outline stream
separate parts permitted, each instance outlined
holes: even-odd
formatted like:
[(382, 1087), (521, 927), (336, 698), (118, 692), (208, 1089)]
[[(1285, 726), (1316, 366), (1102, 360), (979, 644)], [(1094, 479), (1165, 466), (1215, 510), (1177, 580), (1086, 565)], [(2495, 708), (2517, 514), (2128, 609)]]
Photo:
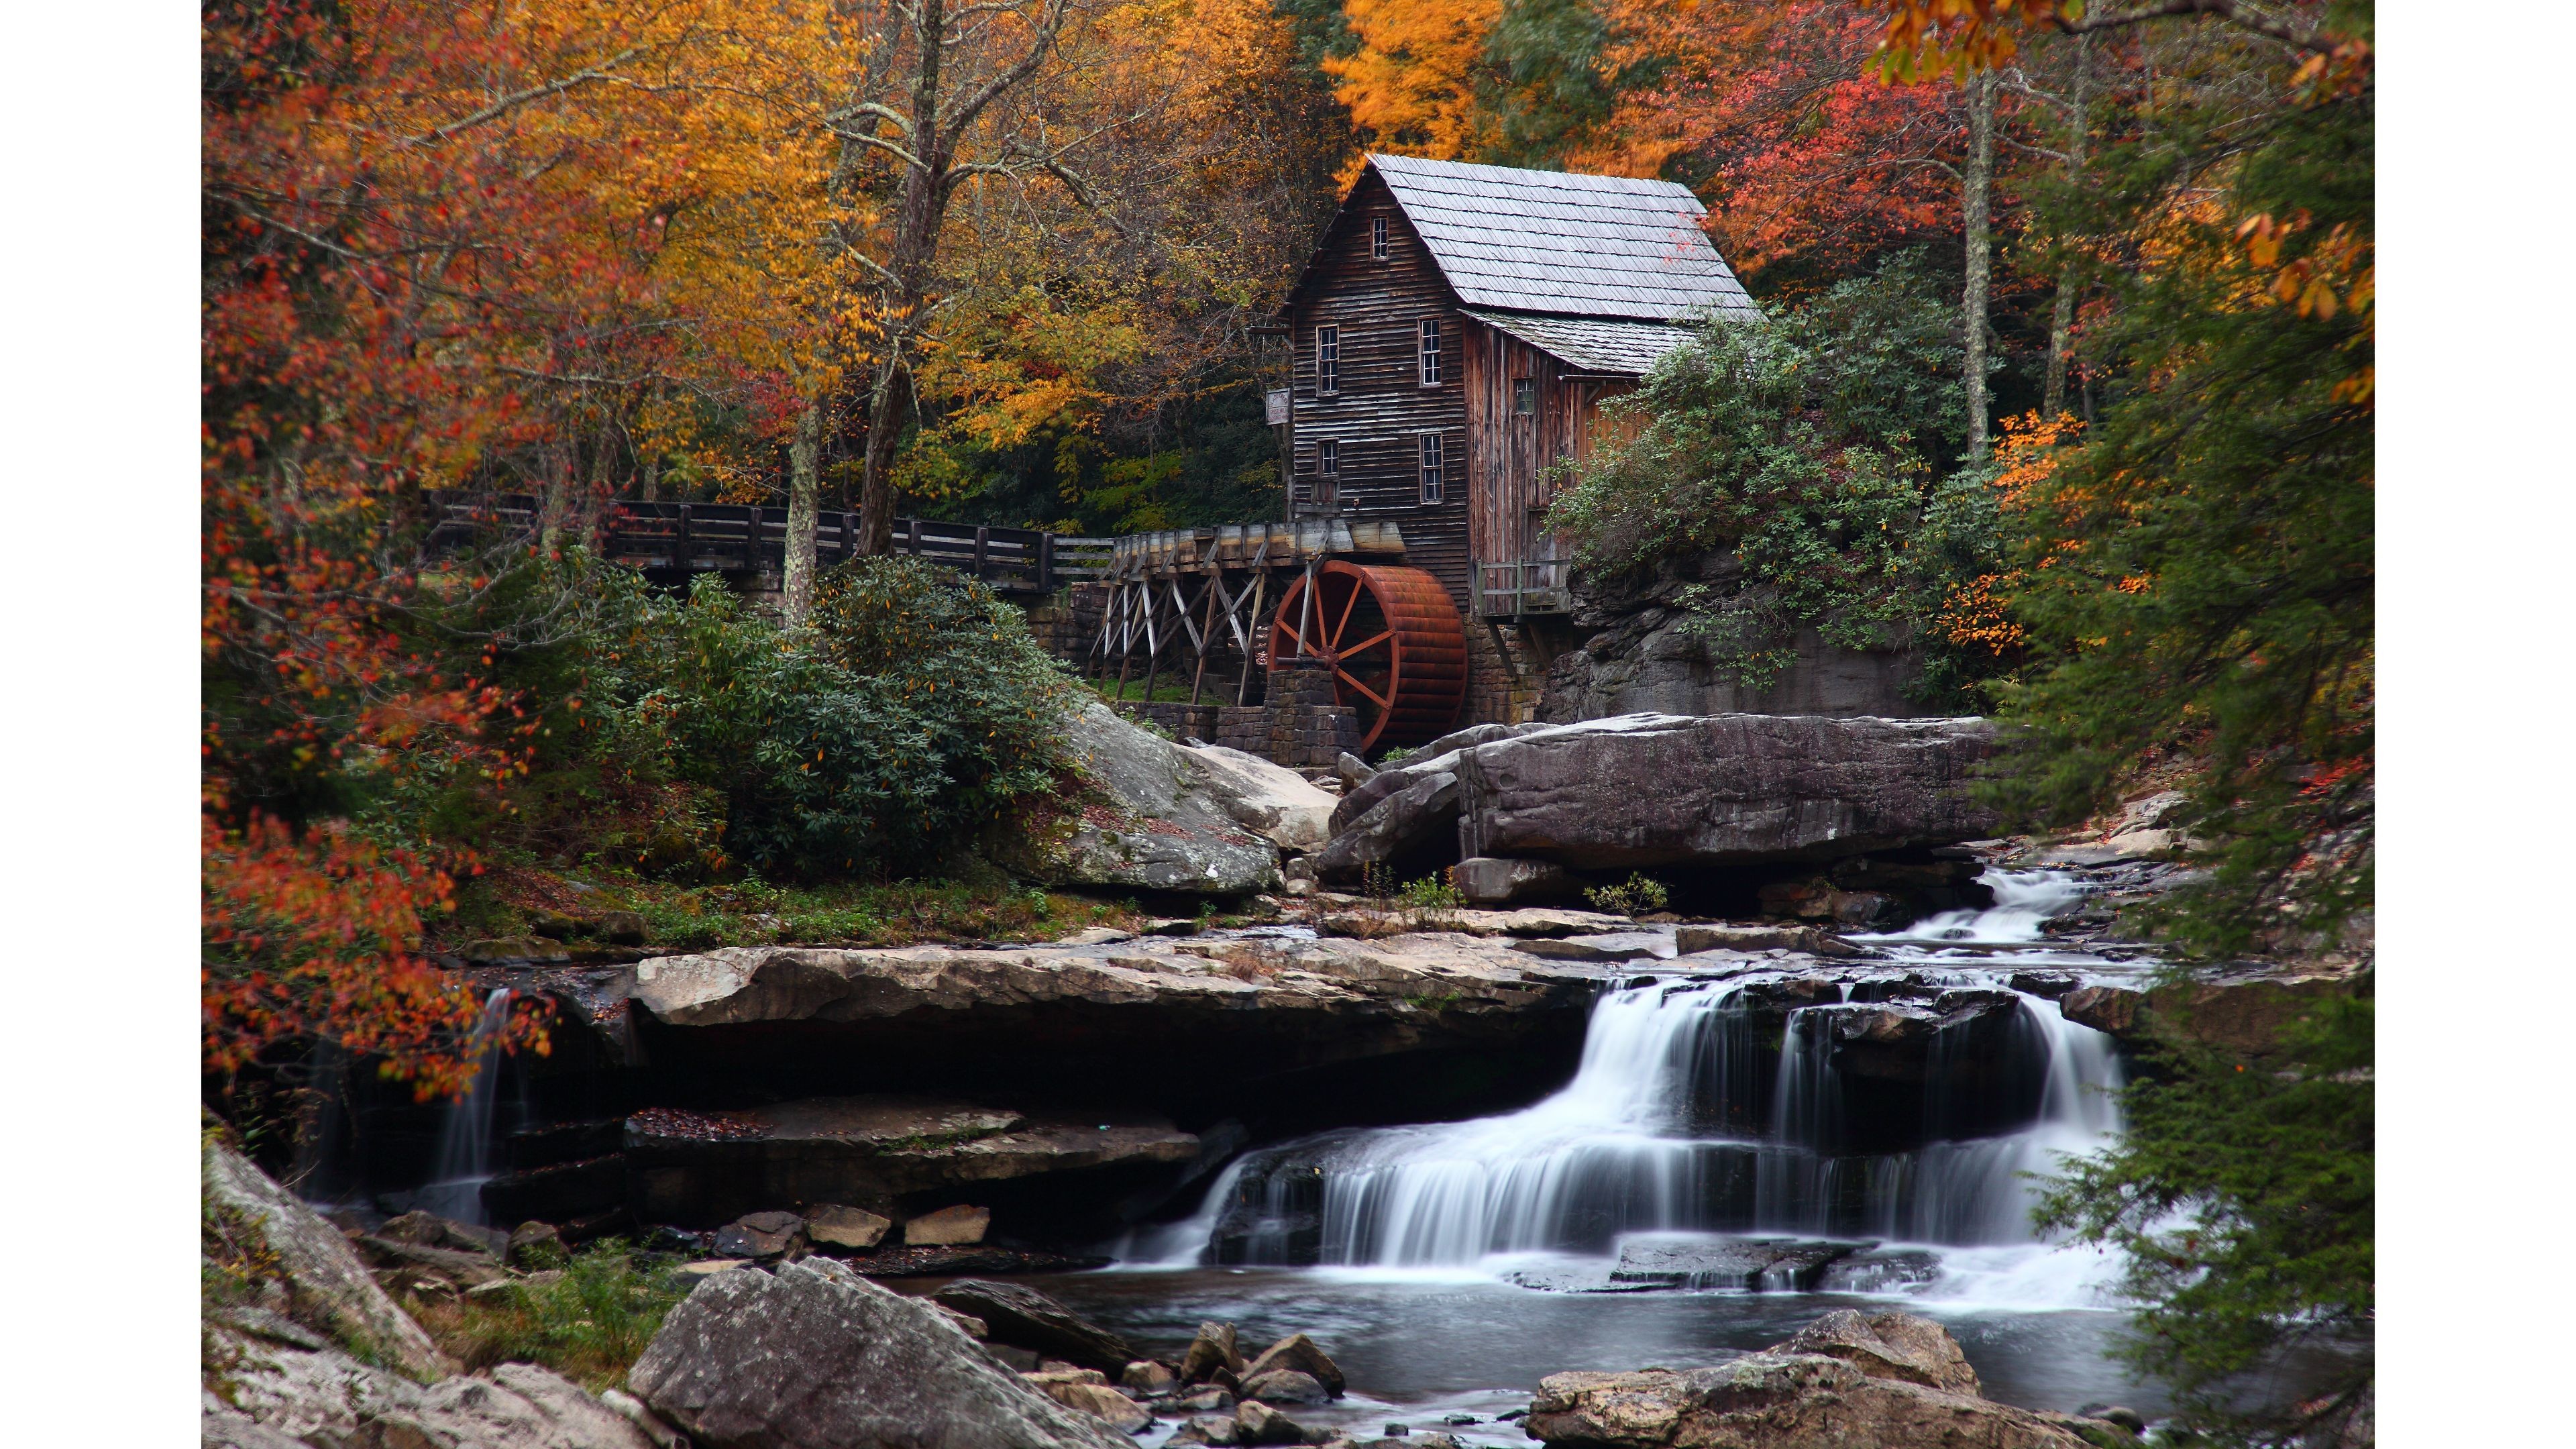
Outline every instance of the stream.
[[(1189, 1217), (1129, 1234), (1110, 1269), (1048, 1280), (1046, 1289), (1157, 1354), (1175, 1358), (1204, 1318), (1236, 1321), (1249, 1350), (1295, 1330), (1312, 1334), (1345, 1370), (1351, 1397), (1298, 1415), (1317, 1424), (1445, 1430), (1472, 1442), (1527, 1443), (1502, 1414), (1523, 1408), (1540, 1378), (1560, 1370), (1703, 1366), (1767, 1346), (1833, 1307), (1917, 1311), (1950, 1327), (1996, 1400), (2058, 1411), (2111, 1401), (2157, 1416), (2171, 1406), (2109, 1354), (2123, 1317), (2109, 1287), (2117, 1267), (2098, 1251), (2041, 1240), (2029, 1223), (2037, 1174), (2116, 1139), (2121, 1068), (2109, 1037), (2063, 1020), (2053, 997), (2014, 988), (2042, 973), (2087, 980), (2137, 979), (2153, 967), (2053, 945), (2039, 927), (2082, 892), (2062, 871), (1987, 872), (1993, 908), (1943, 913), (1866, 941), (1887, 959), (1838, 965), (1839, 985), (1819, 990), (1815, 963), (1647, 959), (1600, 996), (1574, 1080), (1533, 1107), (1472, 1121), (1332, 1132), (1253, 1150), (1228, 1163)], [(1892, 1003), (1913, 1012), (1922, 1079), (1901, 1096), (1835, 1065)]]

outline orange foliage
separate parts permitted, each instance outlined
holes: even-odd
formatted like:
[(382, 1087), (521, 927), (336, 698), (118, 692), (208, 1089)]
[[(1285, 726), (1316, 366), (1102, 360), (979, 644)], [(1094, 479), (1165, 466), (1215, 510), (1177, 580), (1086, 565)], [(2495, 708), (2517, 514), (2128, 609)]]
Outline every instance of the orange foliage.
[[(253, 1063), (270, 1043), (290, 1039), (326, 1040), (353, 1054), (378, 1056), (386, 1076), (410, 1081), (421, 1098), (462, 1093), (470, 1084), (476, 1063), (456, 1047), (478, 1023), (479, 1002), (418, 953), (422, 914), (452, 908), (450, 877), (405, 853), (383, 851), (341, 829), (317, 826), (300, 837), (272, 818), (255, 817), (246, 832), (228, 835), (211, 818), (204, 822), (201, 921), (207, 965), (200, 971), (205, 1060), (208, 1070), (229, 1073)], [(542, 1013), (530, 1005), (513, 1013), (499, 1041), (507, 1049), (547, 1050)]]
[(1335, 93), (1374, 148), (1439, 159), (1474, 158), (1496, 135), (1493, 119), (1478, 107), (1477, 75), (1488, 67), (1487, 48), (1501, 13), (1501, 0), (1344, 0), (1344, 15), (1361, 48), (1347, 57), (1326, 56), (1321, 67), (1338, 82)]
[[(1967, 583), (1950, 585), (1934, 623), (1952, 645), (1981, 649), (2001, 658), (2020, 648), (2029, 640), (2025, 629), (2010, 617), (2014, 591), (2025, 582), (2025, 573), (2018, 569), (1980, 576)], [(2081, 423), (2069, 415), (2049, 420), (2034, 412), (2004, 420), (1995, 455), (1999, 470), (1992, 483), (1998, 509), (2008, 515), (2028, 508), (2032, 488), (2053, 476), (2063, 456), (2060, 448), (2081, 431)], [(2060, 552), (2073, 552), (2081, 546), (2072, 540), (2060, 544)]]

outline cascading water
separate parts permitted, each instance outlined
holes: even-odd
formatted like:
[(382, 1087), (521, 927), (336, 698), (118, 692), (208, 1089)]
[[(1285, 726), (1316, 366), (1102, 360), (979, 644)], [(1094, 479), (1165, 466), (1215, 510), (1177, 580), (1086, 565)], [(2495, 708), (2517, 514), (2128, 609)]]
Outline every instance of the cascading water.
[(503, 1056), (501, 1037), (508, 1020), (514, 992), (506, 987), (491, 991), (470, 1040), (478, 1063), (466, 1097), (450, 1105), (441, 1127), (431, 1180), (412, 1195), (415, 1205), (456, 1221), (480, 1225), (486, 1220), (479, 1189), (494, 1173), (495, 1121), (502, 1096)]
[[(2102, 1145), (2117, 1131), (2118, 1064), (2108, 1037), (2065, 1020), (2054, 1000), (2011, 987), (2043, 920), (2078, 893), (2055, 872), (1988, 872), (1995, 908), (1944, 913), (1881, 943), (1892, 960), (1824, 976), (1811, 966), (1652, 976), (1611, 989), (1596, 1004), (1575, 1079), (1555, 1095), (1523, 1111), (1461, 1123), (1330, 1133), (1250, 1154), (1227, 1167), (1194, 1217), (1130, 1239), (1126, 1261), (1310, 1264), (1350, 1268), (1505, 1272), (1532, 1260), (1618, 1259), (1655, 1235), (1868, 1239), (1912, 1246), (1911, 1263), (1940, 1262), (1943, 1279), (2027, 1294), (2082, 1294), (2087, 1272), (2031, 1268), (2050, 1252), (2031, 1227), (2032, 1175)], [(1857, 1256), (1837, 1287), (1877, 1287), (1891, 1258)]]

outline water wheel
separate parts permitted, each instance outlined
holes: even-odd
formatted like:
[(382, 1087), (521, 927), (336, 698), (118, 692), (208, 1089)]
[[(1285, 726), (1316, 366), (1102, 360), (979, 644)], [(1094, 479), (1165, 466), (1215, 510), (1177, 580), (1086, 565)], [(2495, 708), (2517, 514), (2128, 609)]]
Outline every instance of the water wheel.
[(1308, 597), (1308, 578), (1302, 575), (1285, 593), (1269, 636), (1269, 667), (1300, 656), (1321, 659), (1332, 668), (1337, 702), (1357, 710), (1364, 753), (1424, 743), (1452, 729), (1465, 693), (1467, 660), (1464, 629), (1453, 601), (1435, 577), (1419, 569), (1330, 560), (1314, 571), (1314, 597)]

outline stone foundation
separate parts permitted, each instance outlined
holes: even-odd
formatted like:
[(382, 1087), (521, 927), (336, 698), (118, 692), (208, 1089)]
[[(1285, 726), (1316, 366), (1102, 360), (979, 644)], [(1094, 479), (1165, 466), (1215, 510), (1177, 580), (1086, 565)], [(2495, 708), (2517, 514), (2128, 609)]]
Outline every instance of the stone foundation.
[(1277, 764), (1294, 769), (1329, 769), (1343, 751), (1357, 753), (1361, 743), (1356, 710), (1336, 703), (1332, 674), (1324, 667), (1287, 661), (1269, 673), (1266, 711), (1269, 721), (1267, 749), (1259, 752)]
[(1192, 705), (1182, 702), (1113, 701), (1112, 708), (1128, 718), (1150, 721), (1176, 740), (1198, 739), (1203, 742), (1217, 743), (1218, 722), (1221, 706), (1211, 703)]
[(1100, 629), (1109, 598), (1109, 586), (1104, 583), (1073, 583), (1024, 611), (1032, 637), (1051, 654), (1080, 668), (1086, 662)]
[(1551, 663), (1577, 643), (1569, 625), (1552, 618), (1516, 623), (1468, 619), (1465, 624), (1468, 665), (1468, 687), (1455, 727), (1486, 723), (1519, 724), (1538, 720)]

